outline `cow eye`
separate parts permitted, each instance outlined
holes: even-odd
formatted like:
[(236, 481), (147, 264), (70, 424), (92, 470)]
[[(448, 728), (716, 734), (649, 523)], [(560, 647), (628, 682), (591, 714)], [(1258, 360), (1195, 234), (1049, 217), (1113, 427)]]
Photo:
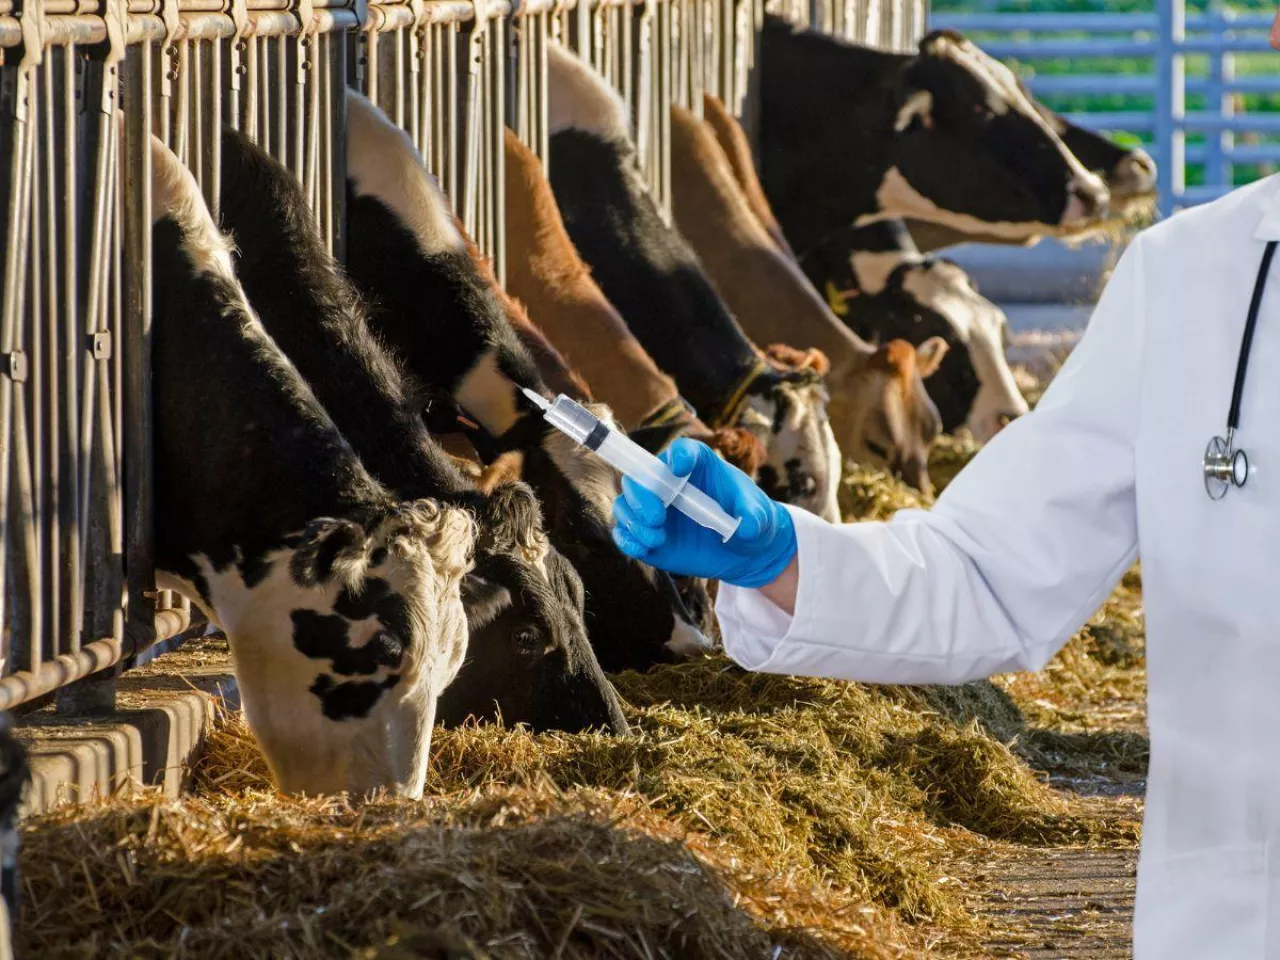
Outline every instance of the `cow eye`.
[(515, 634), (514, 642), (517, 650), (521, 655), (530, 656), (540, 655), (543, 651), (544, 647), (538, 631), (531, 629), (522, 629)]

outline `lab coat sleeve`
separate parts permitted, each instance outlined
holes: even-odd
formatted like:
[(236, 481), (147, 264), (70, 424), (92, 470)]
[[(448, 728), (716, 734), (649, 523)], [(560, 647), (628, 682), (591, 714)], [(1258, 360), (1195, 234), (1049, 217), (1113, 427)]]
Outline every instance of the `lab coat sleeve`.
[(1102, 603), (1138, 554), (1134, 480), (1144, 332), (1141, 238), (1122, 257), (1081, 340), (1034, 411), (1009, 425), (955, 478), (931, 511), (901, 511), (892, 521), (834, 525), (792, 508), (798, 540), (799, 584), (795, 615), (789, 616), (756, 591), (722, 585), (716, 604), (726, 652), (745, 669), (885, 683), (957, 683), (1009, 670), (1040, 670)]

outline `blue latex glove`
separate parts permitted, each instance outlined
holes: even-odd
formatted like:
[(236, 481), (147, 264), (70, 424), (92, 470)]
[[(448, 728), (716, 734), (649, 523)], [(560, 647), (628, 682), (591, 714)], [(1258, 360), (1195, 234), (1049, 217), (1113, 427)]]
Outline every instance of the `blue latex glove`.
[(772, 582), (782, 573), (798, 550), (793, 521), (787, 510), (764, 494), (745, 473), (721, 459), (707, 445), (681, 437), (658, 455), (677, 476), (690, 476), (690, 483), (711, 496), (729, 515), (742, 518), (738, 529), (726, 544), (718, 534), (693, 522), (674, 508), (666, 508), (658, 497), (625, 476), (614, 504), (614, 540), (624, 554), (674, 574), (717, 579), (736, 586), (754, 588)]

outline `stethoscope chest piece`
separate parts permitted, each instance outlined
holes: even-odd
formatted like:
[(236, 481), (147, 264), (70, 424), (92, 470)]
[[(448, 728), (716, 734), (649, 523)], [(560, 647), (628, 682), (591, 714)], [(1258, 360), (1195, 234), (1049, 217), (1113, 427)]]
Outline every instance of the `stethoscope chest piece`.
[(1231, 487), (1243, 487), (1247, 481), (1249, 473), (1249, 460), (1243, 449), (1234, 449), (1232, 436), (1230, 432), (1227, 437), (1215, 436), (1209, 443), (1206, 449), (1203, 462), (1204, 480), (1206, 491), (1212, 500), (1221, 500)]
[(1232, 487), (1243, 487), (1247, 481), (1250, 470), (1248, 458), (1244, 451), (1235, 447), (1235, 434), (1240, 422), (1240, 410), (1252, 342), (1272, 260), (1280, 243), (1270, 240), (1265, 247), (1252, 294), (1237, 362), (1225, 436), (1215, 436), (1208, 443), (1202, 464), (1205, 487), (1209, 497), (1215, 501), (1224, 498)]

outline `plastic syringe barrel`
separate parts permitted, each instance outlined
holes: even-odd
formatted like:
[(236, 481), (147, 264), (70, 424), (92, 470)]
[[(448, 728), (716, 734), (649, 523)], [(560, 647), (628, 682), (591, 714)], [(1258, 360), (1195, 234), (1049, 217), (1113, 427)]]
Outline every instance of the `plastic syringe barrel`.
[(741, 520), (728, 515), (715, 500), (696, 487), (688, 484), (688, 477), (677, 477), (663, 462), (620, 432), (613, 429), (575, 401), (561, 393), (553, 404), (526, 388), (525, 393), (540, 407), (551, 424), (580, 444), (592, 450), (612, 466), (660, 498), (665, 505), (672, 506), (700, 525), (715, 531), (726, 542), (733, 536)]

